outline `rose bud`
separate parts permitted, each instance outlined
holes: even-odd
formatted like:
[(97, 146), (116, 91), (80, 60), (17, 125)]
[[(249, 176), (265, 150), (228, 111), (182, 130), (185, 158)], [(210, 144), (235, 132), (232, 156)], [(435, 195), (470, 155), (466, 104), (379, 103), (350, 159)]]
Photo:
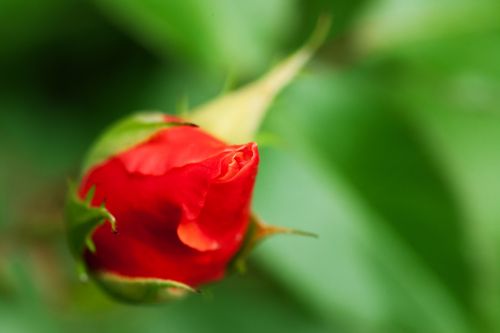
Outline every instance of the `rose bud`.
[[(83, 261), (90, 275), (107, 285), (112, 280), (117, 283), (149, 282), (153, 281), (165, 286), (190, 289), (222, 278), (229, 264), (241, 247), (249, 222), (251, 198), (259, 161), (257, 146), (254, 142), (240, 145), (228, 145), (199, 128), (176, 119), (158, 114), (136, 116), (126, 120), (110, 130), (97, 144), (89, 158), (93, 161), (86, 169), (73, 204), (83, 206), (86, 200), (89, 209), (101, 210), (102, 214), (97, 214), (99, 225), (92, 225), (91, 237), (74, 249), (77, 255), (83, 255)], [(147, 133), (137, 144), (104, 157), (103, 153), (111, 143), (123, 143), (120, 138), (135, 138)], [(126, 298), (135, 296), (119, 295)]]
[(311, 234), (264, 224), (250, 212), (251, 199), (259, 161), (257, 146), (253, 141), (256, 132), (272, 99), (295, 75), (310, 58), (328, 32), (329, 18), (322, 18), (308, 43), (258, 81), (199, 107), (187, 116), (187, 121), (196, 123), (199, 127), (178, 118), (157, 113), (139, 114), (125, 119), (106, 131), (90, 151), (85, 161), (79, 185), (71, 185), (65, 211), (68, 237), (70, 248), (85, 276), (90, 276), (110, 295), (128, 302), (157, 302), (184, 294), (223, 277), (230, 268), (244, 269), (244, 259), (256, 243), (265, 237), (278, 233)]

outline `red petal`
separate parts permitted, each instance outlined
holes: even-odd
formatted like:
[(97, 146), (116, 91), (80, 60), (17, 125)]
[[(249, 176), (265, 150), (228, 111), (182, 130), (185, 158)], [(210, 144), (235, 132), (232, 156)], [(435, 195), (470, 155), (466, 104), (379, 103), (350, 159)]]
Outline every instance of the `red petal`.
[(145, 175), (162, 175), (166, 173), (171, 169), (194, 163), (198, 163), (207, 159), (223, 151), (227, 147), (224, 143), (194, 127), (186, 126), (179, 126), (166, 129), (159, 132), (147, 142), (140, 145), (118, 156), (130, 173), (139, 173)]
[(97, 188), (92, 202), (95, 206), (105, 203), (108, 210), (116, 217), (118, 234), (113, 234), (108, 224), (100, 226), (92, 235), (97, 250), (96, 254), (86, 253), (86, 259), (90, 269), (98, 271), (109, 271), (129, 277), (152, 277), (175, 280), (194, 286), (221, 278), (228, 263), (239, 249), (247, 226), (251, 194), (257, 170), (258, 156), (256, 145), (228, 146), (198, 129), (186, 126), (179, 126), (162, 131), (150, 140), (92, 169), (82, 182), (80, 197), (84, 196), (93, 185)]
[(183, 219), (177, 230), (177, 234), (183, 243), (200, 251), (216, 250), (228, 243), (240, 243), (248, 224), (248, 216), (250, 200), (257, 171), (258, 155), (256, 144), (251, 143), (243, 146), (236, 147), (221, 158), (221, 172), (213, 179), (200, 215), (195, 218), (187, 218)]
[(206, 167), (196, 164), (190, 165), (163, 176), (130, 175), (118, 160), (114, 159), (101, 166), (90, 174), (82, 189), (82, 197), (92, 185), (97, 185), (93, 201), (95, 207), (105, 201), (108, 210), (117, 218), (117, 235), (106, 225), (99, 227), (92, 236), (97, 250), (95, 254), (87, 253), (86, 258), (90, 268), (97, 271), (109, 271), (132, 277), (154, 277), (179, 281), (194, 286), (220, 278), (224, 274), (225, 267), (237, 250), (237, 244), (232, 244), (219, 251), (203, 253), (189, 247), (182, 243), (177, 236), (176, 229), (185, 211), (189, 211), (188, 206), (196, 206), (196, 201), (204, 201), (201, 193), (208, 188), (208, 182), (210, 178), (206, 176)]

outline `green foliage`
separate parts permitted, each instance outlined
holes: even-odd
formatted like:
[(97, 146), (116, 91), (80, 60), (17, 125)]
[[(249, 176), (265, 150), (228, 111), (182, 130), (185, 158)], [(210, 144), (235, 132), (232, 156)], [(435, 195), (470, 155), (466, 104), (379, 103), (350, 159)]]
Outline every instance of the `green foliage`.
[[(273, 128), (282, 132), (294, 146), (312, 162), (301, 167), (306, 169), (301, 173), (296, 164), (305, 163), (285, 156), (275, 162), (273, 157), (280, 153), (273, 151), (268, 153), (272, 166), (279, 163), (274, 173), (268, 168), (261, 172), (261, 183), (281, 180), (271, 193), (265, 184), (266, 200), (263, 204), (264, 219), (280, 224), (294, 220), (293, 227), (313, 230), (320, 235), (321, 245), (309, 244), (299, 250), (302, 259), (290, 261), (288, 254), (298, 244), (264, 244), (277, 252), (271, 265), (282, 278), (301, 277), (294, 282), (303, 287), (310, 280), (309, 300), (314, 300), (313, 294), (317, 295), (328, 317), (334, 316), (328, 312), (336, 307), (355, 318), (358, 323), (370, 322), (381, 330), (396, 319), (387, 320), (387, 316), (406, 318), (404, 324), (419, 332), (464, 331), (463, 304), (457, 304), (449, 289), (464, 299), (463, 286), (469, 283), (465, 261), (460, 251), (462, 245), (458, 239), (458, 215), (443, 182), (412, 137), (405, 121), (388, 106), (380, 107), (380, 98), (358, 79), (329, 73), (310, 77), (295, 85), (279, 100), (269, 119)], [(322, 263), (303, 260), (317, 252), (328, 254)], [(289, 192), (285, 185), (285, 179), (293, 179), (298, 192)], [(403, 290), (395, 291), (393, 285), (384, 285), (379, 281), (398, 281)], [(327, 289), (317, 281), (318, 277), (331, 282)], [(284, 202), (281, 210), (272, 205), (277, 201)], [(428, 319), (423, 321), (413, 321), (412, 316)], [(351, 96), (351, 85), (359, 90)], [(426, 304), (423, 308), (416, 304)], [(310, 176), (300, 175), (307, 172)]]
[(163, 55), (177, 54), (186, 56), (204, 66), (210, 68), (221, 68), (241, 74), (250, 74), (256, 70), (262, 70), (273, 56), (282, 40), (294, 26), (292, 18), (296, 15), (293, 6), (289, 6), (286, 0), (269, 1), (265, 0), (244, 1), (220, 0), (209, 1), (199, 0), (172, 1), (150, 0), (138, 1), (130, 0), (96, 0), (101, 8), (145, 45)]

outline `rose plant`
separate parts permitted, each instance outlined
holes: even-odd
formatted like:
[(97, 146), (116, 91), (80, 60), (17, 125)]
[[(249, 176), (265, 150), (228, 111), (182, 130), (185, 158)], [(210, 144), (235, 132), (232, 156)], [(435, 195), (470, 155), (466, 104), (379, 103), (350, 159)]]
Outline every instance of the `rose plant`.
[(259, 81), (207, 104), (183, 118), (157, 113), (140, 113), (122, 120), (105, 132), (92, 148), (85, 161), (79, 184), (71, 186), (67, 202), (66, 217), (70, 248), (84, 272), (96, 281), (105, 291), (119, 299), (131, 302), (156, 302), (175, 297), (222, 278), (230, 267), (241, 267), (243, 260), (256, 242), (271, 234), (296, 231), (264, 225), (251, 212), (251, 199), (259, 162), (259, 152), (253, 137), (270, 102), (308, 60), (327, 30), (328, 24), (323, 22), (310, 43), (279, 65)]

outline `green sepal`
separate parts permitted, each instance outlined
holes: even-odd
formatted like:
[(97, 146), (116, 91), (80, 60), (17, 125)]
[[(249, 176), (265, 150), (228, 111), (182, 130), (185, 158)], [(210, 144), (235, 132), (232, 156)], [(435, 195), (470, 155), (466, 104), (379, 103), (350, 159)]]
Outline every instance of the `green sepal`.
[(183, 283), (177, 281), (152, 278), (138, 278), (124, 277), (113, 273), (88, 271), (83, 260), (83, 254), (86, 249), (92, 252), (97, 251), (91, 237), (94, 230), (100, 225), (107, 222), (111, 224), (112, 230), (116, 232), (116, 221), (112, 214), (102, 205), (98, 207), (90, 206), (95, 192), (95, 188), (91, 188), (83, 200), (79, 197), (75, 184), (70, 182), (65, 211), (65, 216), (69, 246), (72, 253), (76, 259), (80, 278), (85, 282), (89, 276), (108, 294), (119, 301), (130, 303), (157, 303), (182, 297), (187, 293), (197, 293), (197, 290)]
[(246, 270), (246, 260), (256, 245), (265, 239), (271, 236), (281, 234), (290, 234), (317, 238), (318, 235), (310, 232), (302, 231), (290, 228), (270, 225), (263, 222), (255, 213), (251, 213), (249, 219), (249, 224), (242, 246), (229, 265), (229, 269), (243, 274)]
[(68, 194), (65, 209), (65, 217), (69, 246), (72, 253), (79, 261), (87, 247), (92, 252), (97, 251), (91, 237), (93, 231), (100, 225), (108, 221), (111, 225), (113, 231), (116, 231), (116, 221), (113, 215), (105, 208), (104, 204), (98, 207), (92, 207), (91, 202), (96, 188), (91, 188), (88, 192), (84, 201), (79, 197), (77, 191), (75, 184), (70, 182)]
[(243, 244), (238, 252), (232, 260), (228, 266), (230, 271), (241, 273), (246, 272), (246, 261), (251, 252), (254, 248), (262, 239), (258, 238), (259, 229), (260, 229), (258, 220), (254, 214), (252, 213), (250, 217), (248, 228), (244, 238)]
[(94, 272), (91, 276), (95, 281), (107, 294), (116, 299), (123, 302), (135, 304), (153, 304), (181, 298), (190, 293), (199, 293), (199, 291), (183, 283), (177, 281), (152, 278), (136, 278), (121, 276), (113, 273), (105, 272)]
[(298, 50), (275, 66), (267, 73), (259, 79), (225, 95), (210, 101), (196, 108), (185, 118), (199, 125), (205, 130), (223, 141), (233, 144), (243, 144), (254, 140), (256, 134), (273, 100), (293, 79), (308, 62), (326, 38), (330, 29), (331, 19), (329, 15), (323, 15), (318, 20), (316, 28), (307, 42)]
[(116, 155), (129, 149), (142, 142), (146, 141), (160, 130), (174, 126), (188, 125), (193, 126), (192, 124), (183, 122), (166, 122), (163, 114), (159, 112), (143, 112), (132, 115), (121, 120), (113, 125), (101, 135), (91, 149), (84, 161), (82, 171), (82, 175), (92, 167), (106, 160), (111, 156)]

